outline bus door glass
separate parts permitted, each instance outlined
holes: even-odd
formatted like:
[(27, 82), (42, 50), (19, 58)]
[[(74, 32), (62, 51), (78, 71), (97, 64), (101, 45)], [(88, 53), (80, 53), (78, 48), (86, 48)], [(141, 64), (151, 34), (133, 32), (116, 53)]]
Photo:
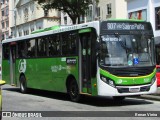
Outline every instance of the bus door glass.
[(89, 93), (91, 93), (91, 33), (89, 32), (85, 33), (80, 34), (80, 39), (81, 47), (80, 51), (81, 49), (81, 71), (82, 87), (82, 92)]
[(11, 85), (15, 85), (15, 70), (16, 56), (16, 44), (17, 43), (13, 42), (11, 43), (10, 44), (10, 77)]

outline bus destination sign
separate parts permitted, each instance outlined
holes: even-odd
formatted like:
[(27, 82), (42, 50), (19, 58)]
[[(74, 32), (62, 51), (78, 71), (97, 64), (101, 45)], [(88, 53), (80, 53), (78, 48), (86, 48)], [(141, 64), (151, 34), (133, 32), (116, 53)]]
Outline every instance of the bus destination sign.
[(123, 22), (125, 23), (117, 22), (109, 22), (111, 23), (106, 22), (102, 24), (102, 30), (143, 30), (148, 29), (149, 26), (147, 24), (139, 23), (129, 23), (125, 22), (127, 23)]

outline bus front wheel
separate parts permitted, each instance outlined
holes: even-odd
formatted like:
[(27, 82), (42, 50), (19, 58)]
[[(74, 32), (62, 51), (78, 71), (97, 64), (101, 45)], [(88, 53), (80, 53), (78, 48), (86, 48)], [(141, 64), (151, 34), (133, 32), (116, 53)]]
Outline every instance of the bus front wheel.
[(80, 99), (79, 89), (77, 84), (76, 80), (71, 80), (69, 83), (68, 89), (68, 93), (70, 97), (73, 102), (78, 102)]
[(24, 75), (23, 74), (20, 78), (20, 89), (21, 93), (26, 93), (27, 91), (27, 84), (26, 79)]

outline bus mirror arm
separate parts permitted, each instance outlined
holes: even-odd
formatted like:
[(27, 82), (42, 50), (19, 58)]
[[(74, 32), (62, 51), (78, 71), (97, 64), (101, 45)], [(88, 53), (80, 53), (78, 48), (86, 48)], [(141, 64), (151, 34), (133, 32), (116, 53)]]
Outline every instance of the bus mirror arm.
[(100, 52), (100, 50), (101, 46), (99, 42), (97, 42), (96, 45), (96, 56), (99, 56)]

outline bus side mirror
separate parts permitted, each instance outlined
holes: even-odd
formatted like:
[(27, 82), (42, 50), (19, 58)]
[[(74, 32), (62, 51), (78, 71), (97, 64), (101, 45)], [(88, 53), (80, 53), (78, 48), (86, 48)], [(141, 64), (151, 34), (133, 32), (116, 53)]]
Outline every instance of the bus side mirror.
[(0, 80), (0, 86), (4, 85), (5, 84), (7, 83), (3, 80)]
[(100, 46), (101, 50), (101, 52), (107, 52), (107, 47), (106, 43), (102, 43)]
[(97, 57), (100, 53), (100, 43), (98, 42), (96, 42), (96, 49), (95, 47), (96, 51), (96, 55)]

